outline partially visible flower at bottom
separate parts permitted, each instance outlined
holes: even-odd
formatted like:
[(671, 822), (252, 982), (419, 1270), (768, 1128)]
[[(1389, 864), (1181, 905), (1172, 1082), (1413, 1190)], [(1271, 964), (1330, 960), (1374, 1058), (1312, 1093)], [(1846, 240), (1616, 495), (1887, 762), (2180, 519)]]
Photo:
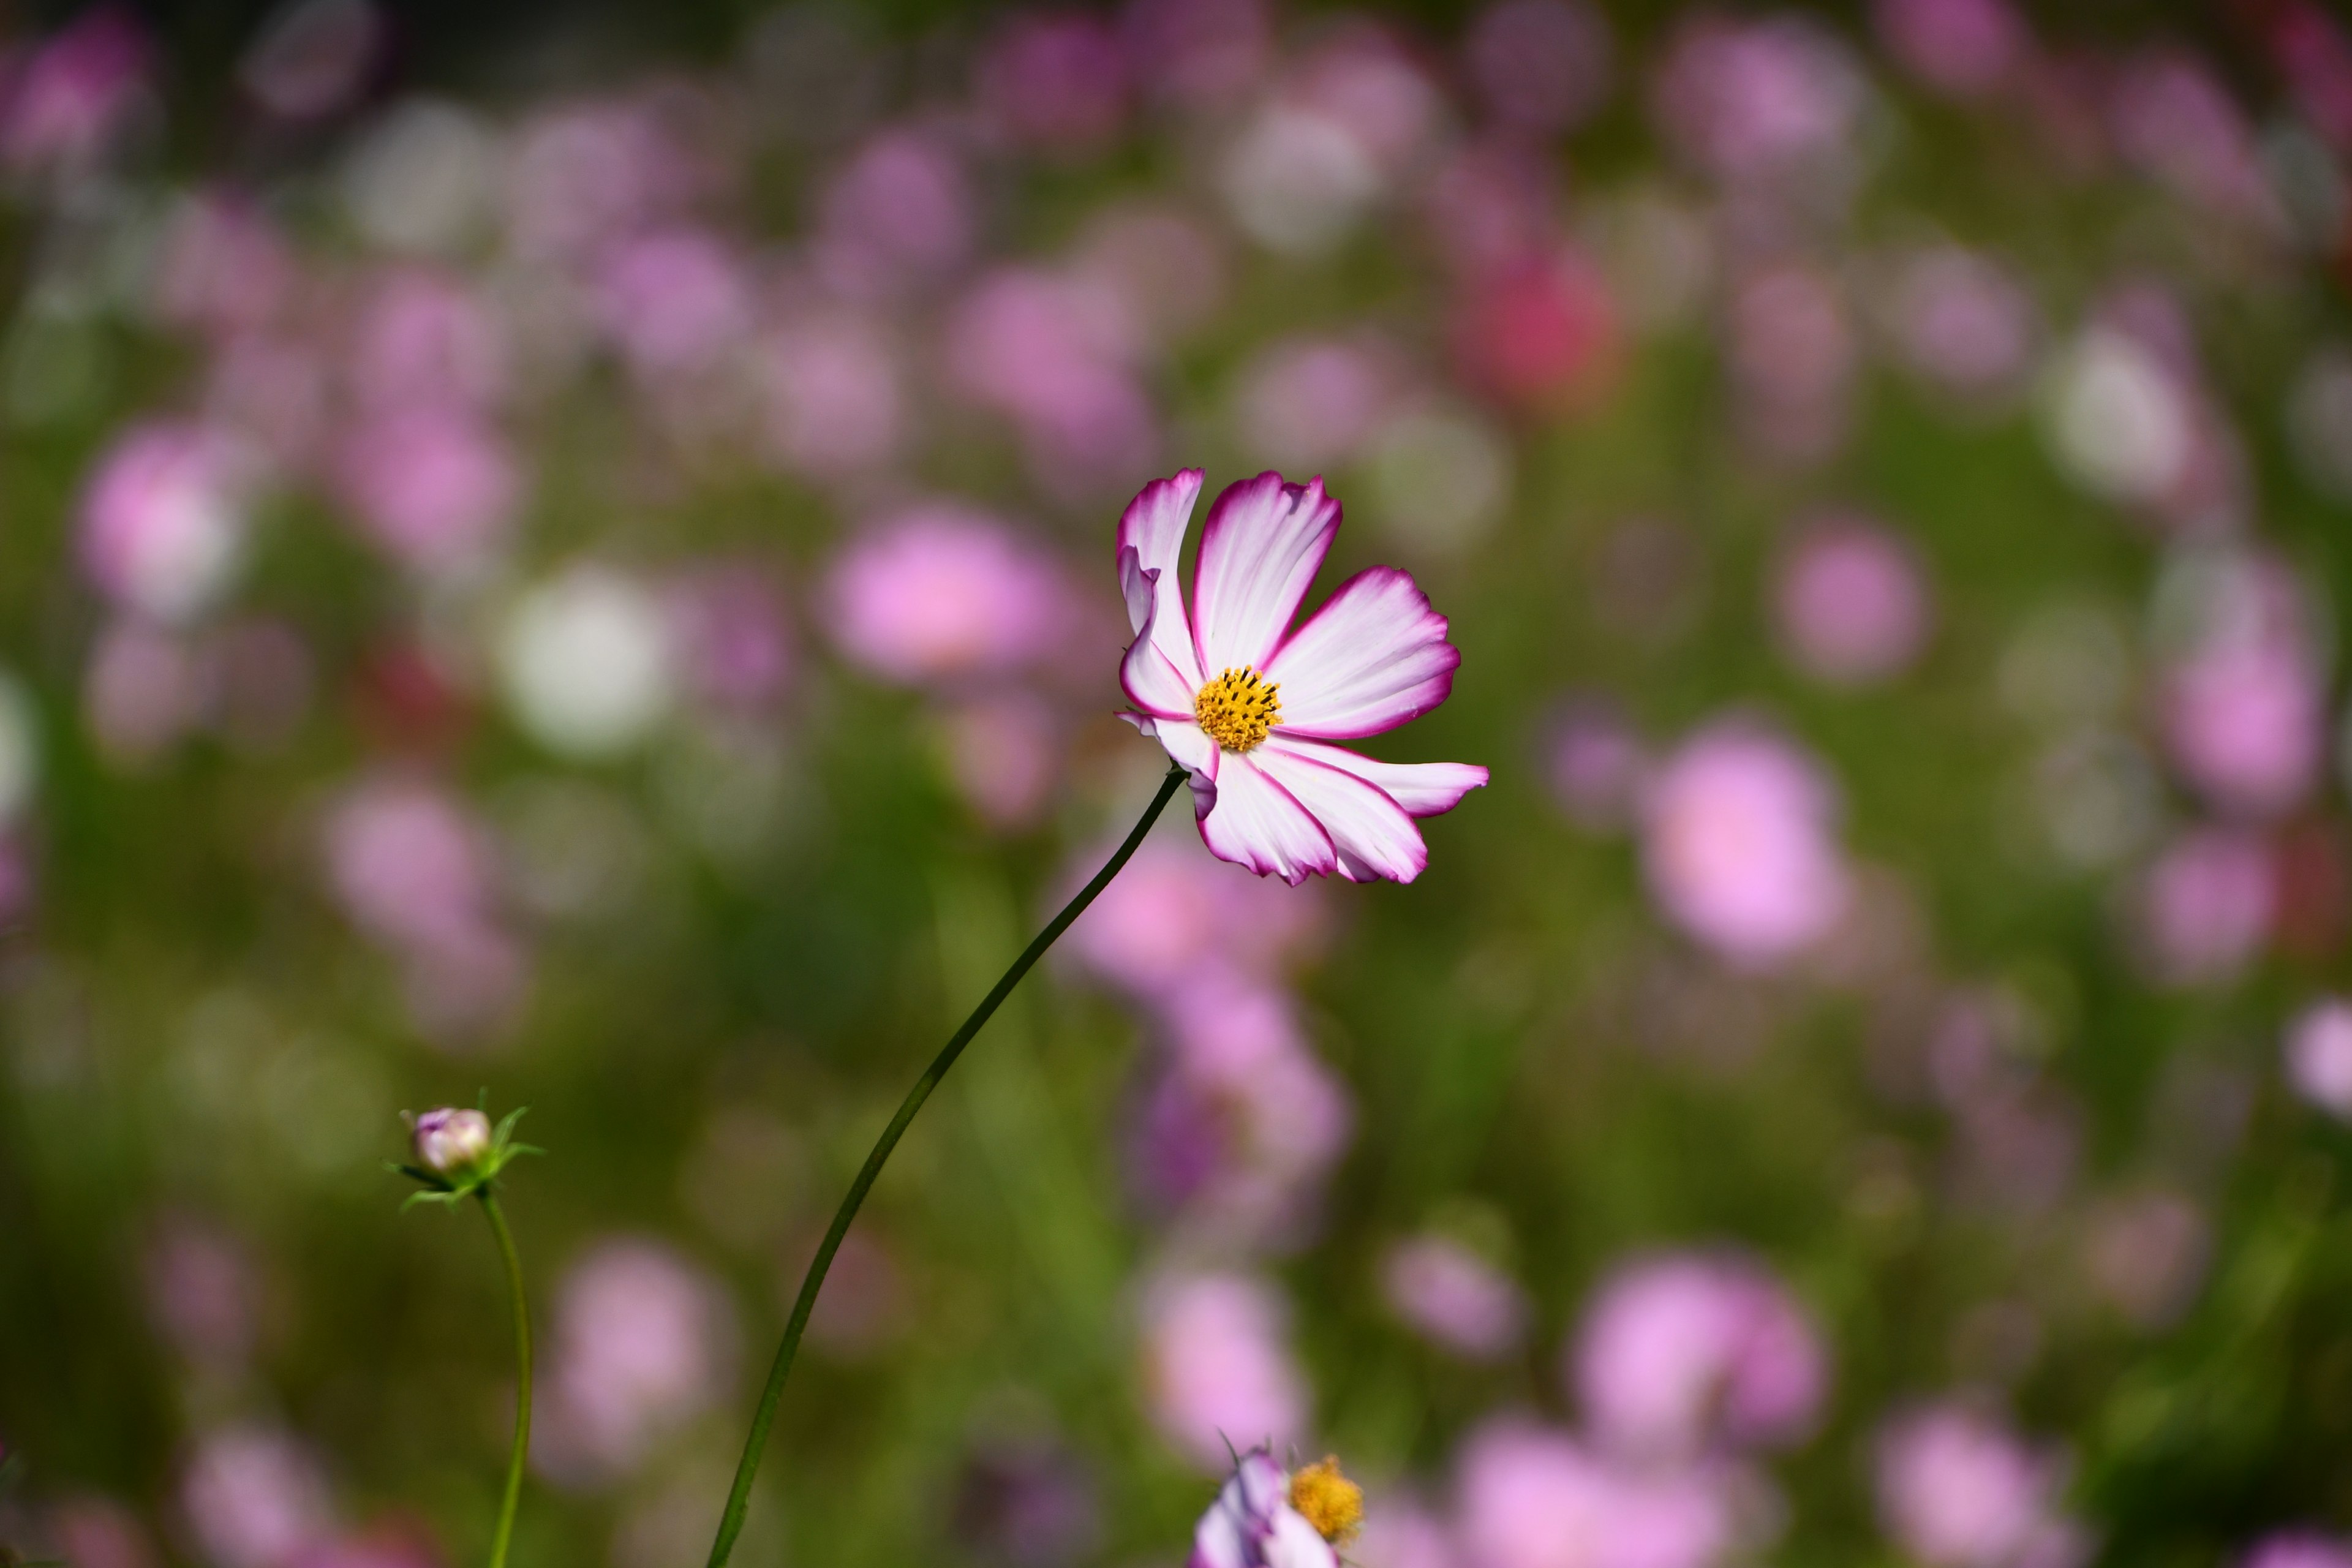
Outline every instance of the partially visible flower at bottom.
[(2240, 1568), (2352, 1568), (2352, 1548), (2338, 1539), (2308, 1530), (2291, 1530), (2273, 1532), (2255, 1543), (2240, 1562)]
[(1287, 1345), (1286, 1301), (1270, 1285), (1252, 1276), (1212, 1272), (1166, 1279), (1156, 1285), (1145, 1305), (1144, 1336), (1149, 1401), (1156, 1424), (1202, 1468), (1214, 1470), (1229, 1452), (1227, 1435), (1241, 1435), (1271, 1445), (1286, 1444), (1301, 1435), (1307, 1420), (1307, 1391)]
[(1286, 1473), (1263, 1446), (1240, 1457), (1233, 1474), (1199, 1523), (1188, 1568), (1338, 1568), (1337, 1547), (1350, 1542), (1362, 1524), (1362, 1489), (1342, 1475), (1334, 1458)]

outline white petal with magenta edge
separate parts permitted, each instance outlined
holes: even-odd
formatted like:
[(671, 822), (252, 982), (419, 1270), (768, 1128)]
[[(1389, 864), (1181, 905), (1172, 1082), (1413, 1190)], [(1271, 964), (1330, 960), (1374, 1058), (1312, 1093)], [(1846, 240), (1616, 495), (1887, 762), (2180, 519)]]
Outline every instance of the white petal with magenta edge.
[(1250, 667), (1264, 672), (1329, 548), (1340, 519), (1340, 507), (1324, 493), (1319, 478), (1304, 486), (1287, 484), (1279, 474), (1270, 471), (1226, 488), (1211, 508), (1195, 574), (1192, 605), (1194, 637), (1204, 678), (1230, 668)]
[(1372, 567), (1351, 578), (1278, 648), (1262, 672), (1280, 687), (1283, 726), (1295, 734), (1325, 739), (1358, 738), (1383, 732), (1438, 706), (1449, 694), (1460, 654), (1446, 639), (1448, 625), (1408, 574), (1390, 567)]

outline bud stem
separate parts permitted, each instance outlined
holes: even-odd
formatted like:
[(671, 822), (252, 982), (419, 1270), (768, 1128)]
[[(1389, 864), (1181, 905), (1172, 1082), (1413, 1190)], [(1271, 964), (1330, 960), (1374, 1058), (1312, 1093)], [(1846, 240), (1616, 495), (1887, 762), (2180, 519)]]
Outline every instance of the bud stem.
[[(751, 1490), (789, 1372), (817, 1297), (838, 1248), (870, 1188), (909, 1124), (963, 1050), (1041, 956), (1110, 883), (1139, 847), (1156, 819), (1189, 776), (1184, 769), (1172, 763), (1158, 792), (1124, 841), (1090, 881), (1061, 910), (1017, 958), (917, 1080), (885, 1129), (851, 1184), (807, 1270), (762, 1392), (708, 1562), (708, 1568), (724, 1568), (744, 1524)], [(502, 1561), (494, 1558), (492, 1568), (502, 1568)]]
[(530, 1444), (532, 1401), (532, 1345), (522, 1270), (517, 1248), (502, 1212), (488, 1184), (478, 1189), (481, 1205), (498, 1242), (506, 1267), (513, 1309), (519, 1374), (515, 1434), (489, 1559), (489, 1568), (505, 1568), (514, 1527)]

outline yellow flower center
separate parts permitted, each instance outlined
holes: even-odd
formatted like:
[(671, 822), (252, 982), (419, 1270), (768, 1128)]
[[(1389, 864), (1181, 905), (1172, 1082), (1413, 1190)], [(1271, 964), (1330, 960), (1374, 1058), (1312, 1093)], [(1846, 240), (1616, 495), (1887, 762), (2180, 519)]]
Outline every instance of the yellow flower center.
[(1227, 670), (1203, 686), (1195, 697), (1195, 713), (1202, 729), (1224, 751), (1245, 753), (1265, 741), (1271, 727), (1281, 722), (1276, 685), (1264, 681), (1255, 670), (1246, 666)]
[(1344, 1545), (1357, 1536), (1365, 1517), (1362, 1488), (1342, 1476), (1337, 1458), (1327, 1456), (1321, 1462), (1299, 1468), (1291, 1478), (1291, 1506), (1333, 1545)]

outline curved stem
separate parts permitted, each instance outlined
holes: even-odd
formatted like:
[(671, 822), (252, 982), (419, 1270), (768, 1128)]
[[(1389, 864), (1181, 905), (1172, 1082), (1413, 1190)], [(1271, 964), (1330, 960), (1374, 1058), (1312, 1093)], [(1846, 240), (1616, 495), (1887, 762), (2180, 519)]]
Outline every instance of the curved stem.
[(1056, 915), (1018, 957), (916, 1081), (861, 1166), (807, 1270), (762, 1392), (708, 1563), (709, 1568), (723, 1568), (743, 1527), (751, 1487), (797, 1348), (833, 1259), (866, 1194), (909, 1124), (963, 1050), (1041, 956), (1104, 889), (1134, 854), (1156, 819), (1189, 775), (1172, 763), (1158, 792), (1127, 837), (1091, 880)]
[(508, 1275), (514, 1316), (519, 1376), (516, 1426), (500, 1509), (489, 1557), (489, 1568), (505, 1568), (517, 1513), (529, 1449), (532, 1404), (532, 1344), (520, 1257), (502, 1212), (489, 1187), (485, 1184), (478, 1193), (500, 1249)]

